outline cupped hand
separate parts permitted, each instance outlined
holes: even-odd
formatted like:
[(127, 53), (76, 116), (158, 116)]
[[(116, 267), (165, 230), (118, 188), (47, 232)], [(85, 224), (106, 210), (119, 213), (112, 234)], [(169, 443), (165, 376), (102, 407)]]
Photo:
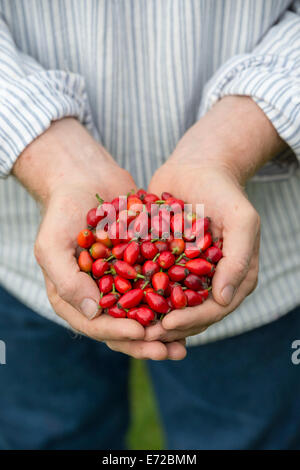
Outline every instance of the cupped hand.
[(163, 191), (167, 191), (179, 198), (194, 205), (199, 204), (204, 204), (204, 215), (211, 217), (213, 237), (223, 237), (223, 258), (218, 263), (212, 284), (212, 297), (198, 307), (186, 308), (182, 310), (173, 311), (165, 316), (161, 323), (147, 328), (146, 339), (153, 340), (173, 341), (203, 332), (208, 326), (221, 320), (236, 308), (256, 287), (258, 275), (260, 222), (258, 214), (248, 200), (242, 188), (234, 175), (229, 168), (216, 162), (197, 163), (185, 160), (181, 161), (176, 158), (171, 159), (157, 171), (150, 184), (149, 191), (159, 194)]
[(144, 342), (145, 328), (134, 320), (113, 318), (106, 314), (99, 314), (98, 304), (100, 299), (100, 293), (95, 281), (87, 274), (80, 271), (76, 258), (77, 235), (79, 231), (86, 227), (86, 212), (97, 205), (95, 194), (100, 193), (103, 198), (108, 201), (119, 195), (126, 195), (130, 190), (135, 189), (135, 183), (129, 173), (118, 166), (104, 148), (97, 143), (78, 122), (72, 119), (66, 119), (56, 123), (28, 147), (15, 166), (14, 173), (19, 179), (41, 203), (43, 216), (35, 245), (36, 258), (43, 271), (48, 297), (54, 311), (75, 330), (98, 341), (104, 341), (110, 348), (135, 357), (157, 360), (168, 359), (179, 359), (185, 356), (184, 341), (164, 345), (161, 341)]
[(223, 257), (218, 263), (212, 284), (212, 297), (200, 306), (171, 312), (159, 324), (147, 328), (145, 339), (152, 340), (174, 341), (202, 332), (209, 326), (221, 320), (239, 306), (244, 299), (255, 289), (258, 277), (259, 255), (260, 221), (259, 215), (248, 200), (244, 191), (245, 183), (269, 160), (286, 148), (286, 144), (280, 137), (264, 113), (250, 97), (242, 96), (226, 96), (220, 100), (197, 122), (188, 130), (180, 140), (169, 160), (155, 173), (150, 184), (149, 191), (159, 194), (164, 190), (187, 202), (195, 204), (204, 204), (205, 215), (210, 216), (212, 220), (212, 229), (214, 237), (223, 237)]

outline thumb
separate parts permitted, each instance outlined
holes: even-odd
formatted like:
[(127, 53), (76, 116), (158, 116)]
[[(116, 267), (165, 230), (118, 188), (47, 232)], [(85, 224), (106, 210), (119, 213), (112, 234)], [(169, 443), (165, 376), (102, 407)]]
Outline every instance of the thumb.
[(215, 275), (213, 279), (213, 297), (218, 303), (225, 306), (231, 303), (238, 288), (246, 276), (249, 270), (251, 258), (258, 252), (259, 240), (259, 218), (255, 211), (254, 217), (247, 217), (235, 222), (228, 230), (224, 230), (223, 235), (223, 257), (219, 262), (217, 266)]
[(59, 296), (79, 311), (89, 319), (96, 317), (99, 312), (98, 308), (100, 297), (100, 293), (95, 281), (87, 274), (80, 271), (79, 267), (72, 249), (66, 250), (59, 246), (55, 245), (47, 244), (47, 250), (45, 251), (42, 244), (37, 243), (35, 249), (36, 257), (39, 263), (54, 285)]

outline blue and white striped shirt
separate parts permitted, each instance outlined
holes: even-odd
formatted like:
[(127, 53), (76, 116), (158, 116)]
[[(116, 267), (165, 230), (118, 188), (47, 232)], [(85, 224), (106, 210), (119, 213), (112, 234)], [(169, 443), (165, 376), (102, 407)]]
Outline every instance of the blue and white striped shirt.
[[(33, 255), (33, 245), (40, 219), (39, 209), (33, 199), (10, 174), (13, 164), (24, 148), (50, 125), (51, 121), (67, 116), (76, 116), (111, 153), (120, 165), (130, 170), (140, 187), (146, 187), (154, 170), (166, 160), (185, 131), (222, 96), (236, 94), (252, 96), (299, 159), (300, 155), (300, 1), (275, 0), (0, 0), (0, 177), (0, 283), (23, 302), (42, 315), (61, 323), (48, 302), (41, 273)], [(250, 199), (260, 214), (262, 222), (261, 265), (259, 287), (236, 311), (201, 335), (191, 339), (189, 344), (197, 344), (240, 333), (276, 319), (300, 303), (300, 174), (293, 160), (285, 179), (281, 175), (283, 164), (279, 162), (272, 182), (265, 182), (266, 176), (248, 183), (247, 191)]]

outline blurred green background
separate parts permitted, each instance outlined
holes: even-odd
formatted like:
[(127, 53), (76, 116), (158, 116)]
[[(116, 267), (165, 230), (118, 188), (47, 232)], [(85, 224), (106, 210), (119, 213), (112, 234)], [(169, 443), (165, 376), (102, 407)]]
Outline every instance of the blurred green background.
[(164, 441), (163, 432), (159, 417), (158, 410), (153, 391), (147, 370), (146, 362), (139, 360), (132, 360), (131, 363), (130, 386), (131, 416), (132, 420), (128, 435), (128, 448), (136, 450), (140, 449), (151, 450), (158, 450), (164, 448)]

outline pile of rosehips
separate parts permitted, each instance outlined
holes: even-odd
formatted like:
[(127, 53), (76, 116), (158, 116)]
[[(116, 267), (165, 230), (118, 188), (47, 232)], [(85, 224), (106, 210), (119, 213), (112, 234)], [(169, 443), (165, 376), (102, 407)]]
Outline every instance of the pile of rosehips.
[(193, 211), (186, 212), (184, 202), (165, 192), (159, 197), (140, 189), (137, 193), (116, 198), (110, 202), (105, 202), (97, 195), (99, 205), (87, 212), (87, 227), (78, 234), (77, 240), (79, 247), (78, 264), (81, 270), (89, 274), (97, 282), (101, 295), (99, 306), (99, 313), (106, 313), (114, 317), (135, 319), (144, 326), (151, 324), (157, 317), (161, 318), (172, 310), (201, 304), (208, 298), (216, 265), (222, 256), (222, 240), (213, 240), (210, 228), (210, 219), (206, 217), (197, 218)]

